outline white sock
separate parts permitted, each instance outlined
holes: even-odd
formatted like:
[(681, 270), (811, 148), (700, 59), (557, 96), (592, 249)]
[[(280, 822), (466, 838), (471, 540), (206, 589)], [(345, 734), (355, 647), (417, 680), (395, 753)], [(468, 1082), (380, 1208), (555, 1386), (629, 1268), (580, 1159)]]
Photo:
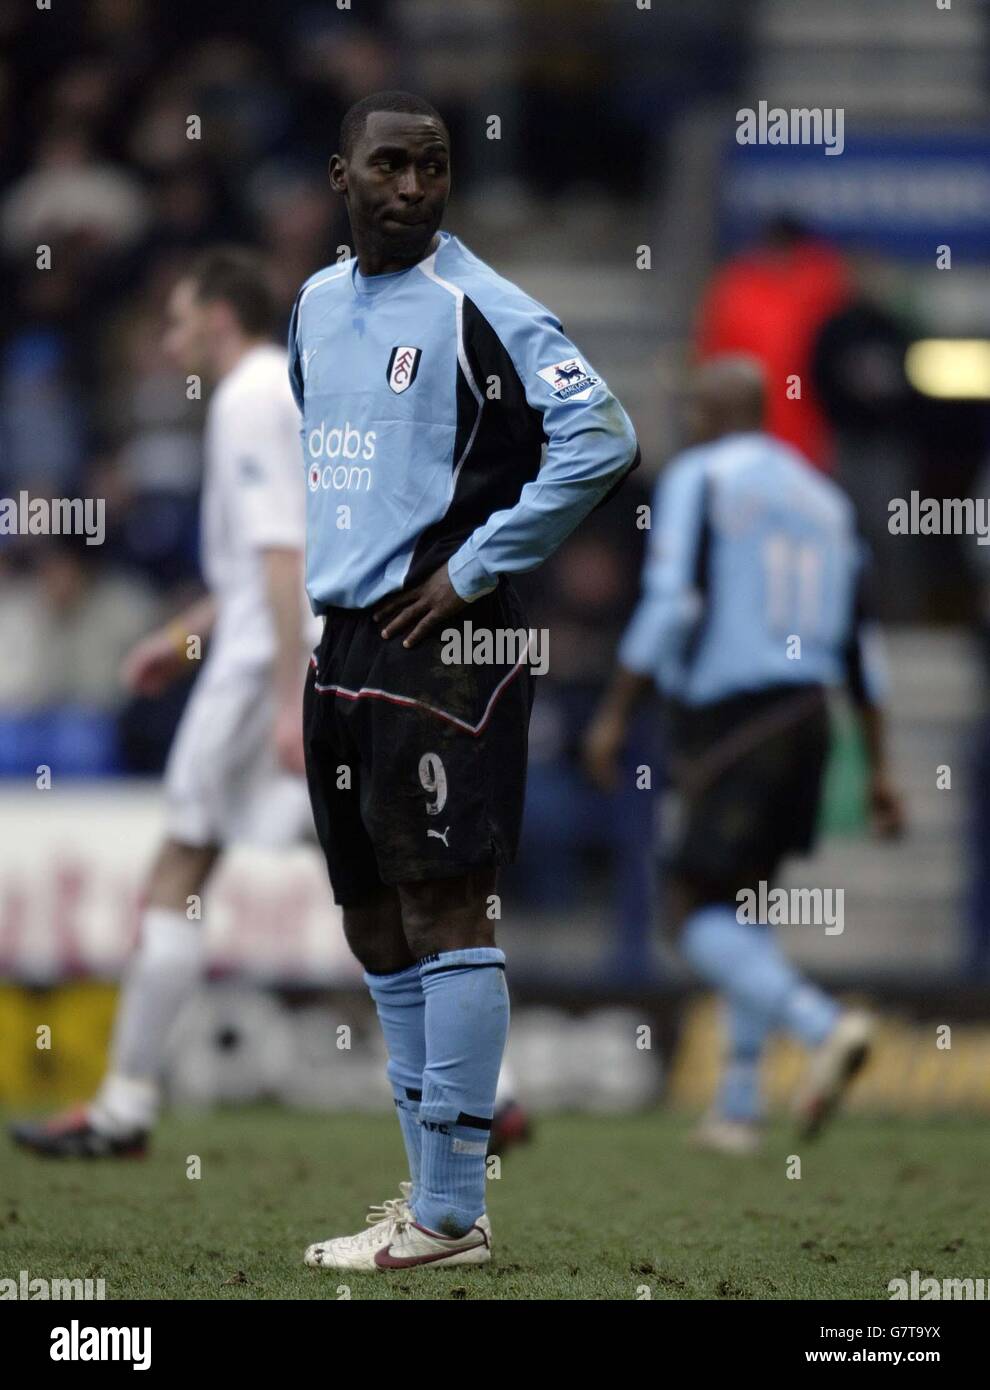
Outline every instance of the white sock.
[(132, 1078), (111, 1072), (106, 1075), (96, 1096), (87, 1108), (89, 1122), (99, 1131), (112, 1135), (128, 1135), (137, 1130), (146, 1131), (151, 1129), (156, 1119), (159, 1102), (159, 1086), (156, 1081)]
[(117, 1009), (110, 1070), (89, 1110), (92, 1124), (110, 1131), (149, 1130), (155, 1121), (160, 1099), (160, 1082), (169, 1036), (179, 1014), (201, 976), (203, 956), (202, 922), (189, 921), (181, 911), (151, 907), (143, 915), (140, 944), (126, 971)]

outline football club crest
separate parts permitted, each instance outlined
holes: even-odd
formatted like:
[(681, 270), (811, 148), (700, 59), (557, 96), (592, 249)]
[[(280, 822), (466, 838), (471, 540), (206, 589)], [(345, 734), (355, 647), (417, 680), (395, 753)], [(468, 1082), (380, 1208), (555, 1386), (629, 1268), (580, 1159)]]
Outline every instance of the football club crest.
[(390, 389), (396, 394), (401, 394), (411, 386), (416, 377), (423, 349), (416, 347), (398, 346), (393, 349), (388, 363), (387, 378)]
[(538, 375), (552, 388), (553, 394), (557, 399), (564, 401), (572, 400), (579, 401), (586, 400), (595, 386), (599, 384), (600, 378), (592, 375), (580, 358), (575, 357), (539, 370)]

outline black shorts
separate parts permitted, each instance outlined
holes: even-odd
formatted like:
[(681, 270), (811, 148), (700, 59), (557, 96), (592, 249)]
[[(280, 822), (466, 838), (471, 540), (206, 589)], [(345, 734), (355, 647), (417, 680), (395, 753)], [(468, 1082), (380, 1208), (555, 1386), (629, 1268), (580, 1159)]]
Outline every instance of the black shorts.
[(771, 881), (786, 855), (810, 852), (815, 838), (829, 738), (829, 722), (825, 692), (820, 686), (792, 686), (739, 695), (712, 705), (695, 708), (681, 706), (671, 714), (674, 780), (680, 804), (670, 868), (694, 888), (720, 900), (762, 880)]
[(534, 678), (521, 642), (521, 659), (494, 664), (443, 661), (444, 632), (470, 622), (473, 629), (527, 631), (522, 609), (510, 584), (504, 578), (493, 593), (483, 596), (412, 649), (403, 648), (401, 635), (383, 641), (370, 609), (329, 609), (319, 648), (311, 661), (304, 699), (304, 734), (307, 776), (315, 822), (336, 901), (341, 906), (358, 906), (383, 885), (451, 877), (483, 867), (511, 864), (517, 851), (524, 806), (528, 735)]

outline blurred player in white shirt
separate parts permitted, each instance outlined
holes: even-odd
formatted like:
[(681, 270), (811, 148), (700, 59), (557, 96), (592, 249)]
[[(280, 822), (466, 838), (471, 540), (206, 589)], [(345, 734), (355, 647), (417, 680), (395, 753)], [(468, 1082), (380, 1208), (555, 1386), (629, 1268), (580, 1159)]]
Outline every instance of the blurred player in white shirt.
[(175, 735), (165, 774), (166, 835), (145, 885), (140, 941), (119, 998), (110, 1068), (94, 1101), (43, 1123), (15, 1124), (12, 1137), (27, 1148), (57, 1156), (119, 1156), (143, 1152), (157, 1115), (166, 1044), (175, 1019), (202, 975), (204, 925), (192, 907), (228, 843), (289, 844), (311, 832), (312, 820), (302, 761), (302, 692), (308, 656), (319, 634), (304, 597), (305, 498), (298, 412), (288, 381), (286, 352), (269, 341), (277, 317), (262, 260), (247, 249), (219, 248), (203, 253), (170, 294), (165, 346), (182, 371), (200, 376), (214, 387), (207, 414), (201, 513), (201, 557), (208, 593), (165, 627), (140, 641), (124, 662), (123, 680), (134, 693), (154, 697), (187, 671), (198, 645), (208, 653)]

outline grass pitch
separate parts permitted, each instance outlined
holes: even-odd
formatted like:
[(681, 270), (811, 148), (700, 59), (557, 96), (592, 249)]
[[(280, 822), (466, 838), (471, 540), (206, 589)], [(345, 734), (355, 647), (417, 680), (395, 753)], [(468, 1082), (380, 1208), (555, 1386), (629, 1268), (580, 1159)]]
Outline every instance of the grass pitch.
[[(405, 1164), (393, 1117), (319, 1116), (266, 1107), (195, 1115), (172, 1114), (162, 1123), (147, 1160), (71, 1162), (35, 1159), (0, 1140), (0, 1277), (104, 1278), (107, 1299), (337, 1299), (550, 1299), (660, 1299), (888, 1299), (888, 1281), (917, 1271), (938, 1277), (990, 1277), (990, 1236), (980, 1220), (985, 1188), (986, 1121), (980, 1118), (870, 1120), (840, 1118), (819, 1142), (800, 1145), (784, 1122), (772, 1128), (764, 1154), (743, 1160), (697, 1153), (688, 1148), (689, 1118), (660, 1111), (630, 1118), (551, 1117), (537, 1121), (534, 1142), (507, 1157), (499, 1180), (488, 1183), (495, 1256), (489, 1267), (340, 1276), (302, 1266), (302, 1249), (312, 1241), (361, 1229), (368, 1204), (395, 1195)], [(186, 1177), (191, 1155), (201, 1159), (202, 1178)], [(801, 1178), (787, 1176), (796, 1154), (801, 1160)]]

